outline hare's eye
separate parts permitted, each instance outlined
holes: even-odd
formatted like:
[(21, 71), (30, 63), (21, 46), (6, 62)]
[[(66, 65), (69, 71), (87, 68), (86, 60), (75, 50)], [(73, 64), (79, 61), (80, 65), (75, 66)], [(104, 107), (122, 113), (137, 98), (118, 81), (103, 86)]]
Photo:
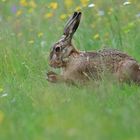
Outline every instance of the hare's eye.
[(61, 49), (58, 45), (55, 49), (56, 52), (60, 52), (61, 50)]

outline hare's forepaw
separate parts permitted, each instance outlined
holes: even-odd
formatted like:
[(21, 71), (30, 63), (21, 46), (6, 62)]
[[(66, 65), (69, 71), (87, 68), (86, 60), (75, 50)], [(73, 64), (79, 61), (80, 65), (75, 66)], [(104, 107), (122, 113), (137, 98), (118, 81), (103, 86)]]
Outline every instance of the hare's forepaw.
[(46, 77), (47, 81), (48, 81), (52, 83), (56, 83), (57, 81), (57, 74), (51, 71), (47, 73), (47, 79)]

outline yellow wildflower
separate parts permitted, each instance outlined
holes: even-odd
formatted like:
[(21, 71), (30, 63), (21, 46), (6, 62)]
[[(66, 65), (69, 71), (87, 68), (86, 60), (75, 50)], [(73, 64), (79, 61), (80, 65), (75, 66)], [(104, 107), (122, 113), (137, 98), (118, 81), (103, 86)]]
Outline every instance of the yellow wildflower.
[(88, 4), (89, 0), (80, 0), (82, 4), (83, 7), (86, 7)]
[(75, 10), (76, 11), (80, 11), (82, 8), (79, 6), (77, 6)]
[(51, 13), (46, 13), (44, 17), (46, 18), (50, 18), (54, 15)]
[(34, 42), (34, 40), (29, 40), (28, 42), (29, 44), (33, 44)]
[(38, 35), (38, 37), (42, 37), (43, 36), (43, 32), (39, 32)]
[(28, 4), (26, 0), (20, 0), (20, 5), (23, 6), (28, 6)]
[(30, 0), (32, 1), (29, 1), (29, 6), (33, 8), (36, 8), (37, 6), (37, 5), (34, 0)]
[(0, 92), (3, 92), (3, 88), (0, 88)]
[(98, 33), (94, 35), (93, 38), (95, 39), (99, 39), (100, 37)]
[(61, 16), (60, 14), (60, 19), (63, 19), (61, 20), (66, 19), (67, 15), (66, 14), (62, 14)]
[(133, 22), (131, 22), (127, 24), (123, 29), (124, 32), (126, 33), (130, 32), (133, 27), (135, 27), (135, 23)]
[(18, 10), (16, 13), (16, 16), (18, 16), (22, 15), (23, 11), (22, 10)]
[(34, 8), (30, 8), (28, 11), (29, 13), (33, 13), (34, 12)]
[(1, 110), (0, 112), (0, 124), (3, 122), (4, 118), (4, 114)]
[(52, 2), (49, 4), (49, 8), (56, 9), (57, 9), (58, 5), (58, 3), (56, 2)]
[(64, 0), (64, 2), (67, 8), (71, 7), (73, 4), (73, 0)]
[(107, 31), (104, 36), (106, 40), (107, 39), (109, 38), (109, 33)]
[(110, 15), (112, 14), (113, 10), (113, 8), (110, 8), (107, 13)]

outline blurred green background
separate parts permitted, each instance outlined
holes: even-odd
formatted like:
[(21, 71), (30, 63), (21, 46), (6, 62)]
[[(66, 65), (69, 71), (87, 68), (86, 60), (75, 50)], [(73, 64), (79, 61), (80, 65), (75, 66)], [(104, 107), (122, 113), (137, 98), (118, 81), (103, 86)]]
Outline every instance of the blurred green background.
[[(97, 50), (106, 47), (122, 50), (132, 56), (140, 62), (140, 0), (134, 0), (129, 1), (119, 0), (93, 0), (53, 0), (55, 1), (47, 0), (0, 0), (0, 140), (66, 140), (140, 140), (140, 90), (138, 86), (133, 84), (131, 85), (116, 83), (110, 79), (105, 79), (94, 84), (79, 88), (62, 84), (57, 85), (46, 82), (46, 72), (51, 69), (48, 65), (48, 57), (51, 46), (59, 39), (62, 34), (66, 21), (74, 11), (81, 11), (83, 14), (81, 23), (74, 37), (73, 41), (79, 50)], [(60, 70), (54, 70), (58, 72)]]

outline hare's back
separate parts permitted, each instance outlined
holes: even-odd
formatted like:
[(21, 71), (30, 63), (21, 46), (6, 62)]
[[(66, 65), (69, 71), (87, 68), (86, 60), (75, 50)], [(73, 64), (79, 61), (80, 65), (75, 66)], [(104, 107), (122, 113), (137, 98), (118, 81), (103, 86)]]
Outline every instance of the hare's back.
[(104, 57), (109, 57), (115, 59), (113, 58), (120, 59), (134, 59), (132, 57), (127, 54), (117, 50), (113, 49), (104, 49), (99, 51), (98, 51), (101, 56)]
[(136, 63), (136, 60), (134, 59), (130, 56), (125, 53), (122, 52), (117, 50), (107, 49), (103, 49), (105, 50), (101, 50), (97, 52), (87, 52), (83, 55), (88, 58), (89, 62), (89, 66), (95, 69), (96, 67), (98, 70), (102, 70), (101, 71), (106, 69), (113, 72), (117, 71), (118, 68), (121, 67), (122, 64), (128, 62), (128, 61), (131, 62), (129, 61)]
[(104, 50), (100, 50), (96, 52), (91, 52), (93, 51), (89, 52), (86, 52), (81, 55), (85, 55), (83, 56), (88, 57), (91, 59), (93, 58), (94, 59), (101, 59), (101, 58), (106, 60), (107, 59), (113, 60), (112, 59), (116, 61), (121, 61), (125, 59), (126, 61), (126, 59), (133, 60), (134, 60), (132, 57), (127, 54), (117, 50), (113, 49), (102, 49)]

